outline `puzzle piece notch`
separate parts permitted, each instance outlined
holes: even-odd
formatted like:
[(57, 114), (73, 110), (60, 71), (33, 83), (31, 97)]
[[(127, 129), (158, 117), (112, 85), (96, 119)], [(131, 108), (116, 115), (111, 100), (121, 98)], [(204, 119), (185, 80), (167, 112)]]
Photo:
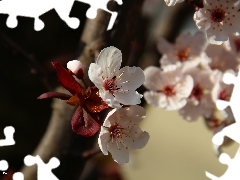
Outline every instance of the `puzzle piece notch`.
[[(44, 23), (39, 17), (54, 8), (58, 14), (63, 21), (65, 21), (68, 26), (74, 29), (78, 28), (80, 24), (79, 18), (69, 17), (69, 15), (75, 0), (62, 0), (61, 1), (57, 0), (2, 0), (0, 3), (0, 14), (8, 14), (9, 16), (6, 23), (9, 28), (15, 28), (18, 24), (17, 16), (29, 17), (34, 18), (34, 28), (37, 32), (44, 28)], [(117, 12), (113, 12), (108, 10), (107, 6), (108, 0), (76, 0), (77, 1), (85, 3), (91, 5), (86, 14), (87, 18), (94, 19), (97, 15), (97, 10), (102, 9), (112, 14), (112, 16), (109, 24), (108, 29), (111, 29), (114, 22), (117, 16)], [(122, 0), (114, 0), (120, 5), (123, 3)]]
[(229, 105), (231, 107), (233, 115), (235, 119), (235, 123), (232, 124), (224, 128), (219, 132), (215, 134), (212, 140), (214, 144), (219, 146), (222, 144), (224, 140), (224, 136), (226, 136), (232, 139), (240, 144), (240, 135), (238, 132), (240, 128), (240, 113), (238, 105), (240, 101), (240, 95), (239, 97), (240, 87), (240, 73), (236, 76), (230, 73), (225, 73), (223, 77), (223, 79), (224, 83), (229, 84), (234, 84), (234, 88), (229, 102), (221, 100), (218, 100), (216, 103), (217, 108), (220, 110), (226, 109)]
[(5, 139), (1, 139), (0, 142), (0, 146), (7, 146), (14, 145), (15, 143), (15, 141), (13, 137), (15, 131), (14, 127), (10, 126), (8, 126), (4, 128), (4, 131)]
[[(99, 1), (93, 0), (78, 0), (76, 1), (82, 2), (86, 4), (89, 4), (91, 6), (87, 11), (86, 16), (91, 19), (92, 19), (96, 18), (97, 14), (97, 10), (100, 9), (101, 9), (110, 13), (114, 13), (108, 9), (107, 6), (107, 5), (110, 0), (97, 0)], [(114, 0), (120, 5), (122, 5), (122, 0)]]
[(236, 74), (238, 75), (236, 76), (230, 73), (225, 73), (223, 77), (223, 82), (226, 84), (232, 84), (234, 85), (234, 89), (233, 90), (232, 95), (229, 102), (220, 100), (219, 99), (216, 103), (216, 105), (219, 110), (222, 110), (227, 108), (227, 106), (230, 106), (231, 108), (236, 122), (239, 121), (240, 121), (240, 111), (238, 109), (238, 105), (240, 101), (240, 95), (239, 97), (240, 87), (240, 73)]
[[(77, 1), (87, 4), (89, 4), (91, 7), (87, 10), (86, 15), (89, 19), (94, 19), (96, 18), (98, 9), (101, 9), (107, 12), (111, 13), (111, 17), (107, 30), (110, 30), (112, 27), (116, 19), (118, 14), (117, 12), (113, 12), (108, 9), (107, 5), (110, 0), (97, 0), (99, 1), (93, 0), (77, 0)], [(120, 5), (124, 4), (123, 3), (122, 0), (113, 0), (116, 2)]]
[[(240, 126), (240, 112), (238, 109), (238, 105), (240, 101), (240, 97), (238, 94), (240, 91), (240, 71), (239, 71), (237, 76), (232, 75), (234, 74), (229, 73), (225, 73), (223, 77), (223, 82), (227, 84), (234, 84), (234, 88), (229, 102), (220, 100), (218, 100), (216, 104), (218, 108), (218, 109), (222, 110), (230, 106), (232, 110), (235, 119), (235, 123), (232, 124), (224, 128), (213, 136), (212, 141), (214, 145), (219, 146), (223, 144), (224, 138), (225, 136), (230, 138), (239, 143), (240, 145), (240, 136), (239, 132)], [(240, 163), (240, 146), (235, 156), (232, 160), (226, 153), (222, 153), (219, 157), (219, 161), (223, 164), (227, 164), (228, 165), (228, 169), (226, 171), (221, 177), (217, 177), (207, 172), (205, 172), (206, 176), (211, 179), (214, 180), (236, 180), (240, 179), (240, 173), (239, 169)]]
[(27, 155), (24, 159), (24, 163), (28, 166), (33, 166), (31, 165), (37, 164), (38, 168), (37, 173), (38, 180), (47, 180), (45, 179), (54, 180), (58, 180), (58, 178), (52, 173), (52, 169), (53, 169), (59, 166), (60, 165), (60, 161), (55, 157), (51, 158), (47, 164), (44, 163), (40, 157), (39, 155), (35, 156)]
[(224, 164), (228, 165), (228, 169), (226, 171), (221, 177), (217, 177), (208, 172), (205, 172), (206, 176), (212, 180), (239, 180), (240, 178), (240, 173), (239, 169), (240, 163), (240, 148), (238, 148), (237, 153), (236, 153), (234, 158), (232, 160), (229, 155), (225, 153), (222, 153), (219, 158), (219, 161), (223, 164)]

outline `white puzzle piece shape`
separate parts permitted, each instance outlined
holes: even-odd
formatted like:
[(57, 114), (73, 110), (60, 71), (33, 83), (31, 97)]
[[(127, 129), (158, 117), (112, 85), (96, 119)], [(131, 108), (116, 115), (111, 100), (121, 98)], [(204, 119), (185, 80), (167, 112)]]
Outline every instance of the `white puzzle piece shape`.
[[(65, 21), (68, 26), (74, 29), (78, 28), (80, 23), (79, 18), (69, 17), (70, 12), (75, 1), (75, 0), (2, 0), (0, 3), (0, 14), (8, 14), (9, 16), (6, 23), (9, 28), (15, 28), (18, 24), (17, 16), (20, 16), (34, 18), (34, 28), (37, 32), (44, 28), (44, 23), (39, 17), (54, 8), (58, 14), (63, 21)], [(98, 9), (102, 9), (112, 14), (112, 16), (107, 30), (111, 29), (114, 22), (117, 16), (117, 12), (112, 12), (107, 9), (107, 4), (109, 0), (76, 0), (77, 1), (85, 3), (91, 5), (86, 14), (87, 17), (92, 19), (96, 17)], [(122, 0), (115, 0), (120, 5), (122, 4)]]
[[(227, 84), (234, 84), (234, 88), (229, 102), (220, 100), (217, 101), (217, 106), (219, 110), (222, 110), (230, 106), (236, 122), (224, 128), (213, 136), (212, 140), (213, 144), (217, 146), (221, 146), (223, 144), (224, 138), (224, 137), (228, 137), (230, 138), (239, 144), (240, 144), (240, 112), (239, 108), (240, 98), (239, 94), (240, 90), (240, 75), (239, 71), (237, 76), (233, 76), (235, 75), (229, 73), (225, 73), (223, 77), (223, 82)], [(219, 161), (223, 164), (229, 165), (228, 166), (228, 168), (224, 174), (220, 177), (216, 177), (216, 176), (211, 174), (211, 173), (206, 172), (206, 176), (211, 179), (214, 180), (239, 180), (240, 178), (240, 169), (239, 171), (240, 163), (240, 148), (239, 148), (234, 158), (232, 160), (226, 153), (222, 153), (219, 157)]]
[(47, 164), (46, 165), (38, 155), (36, 156), (27, 155), (24, 159), (24, 161), (25, 165), (30, 166), (37, 164), (38, 168), (37, 172), (37, 176), (38, 180), (59, 180), (52, 172), (52, 170), (60, 165), (60, 161), (56, 158), (55, 157), (51, 158)]
[(4, 128), (4, 131), (5, 139), (0, 139), (0, 146), (7, 146), (14, 145), (15, 143), (14, 136), (13, 138), (15, 130), (14, 127), (10, 126), (8, 126)]
[(240, 163), (240, 148), (239, 148), (234, 158), (232, 159), (230, 158), (228, 154), (224, 153), (221, 154), (219, 158), (219, 161), (223, 164), (224, 164), (228, 165), (228, 169), (226, 171), (221, 177), (217, 177), (208, 172), (206, 172), (206, 176), (212, 180), (239, 180), (240, 178), (240, 169), (239, 171)]

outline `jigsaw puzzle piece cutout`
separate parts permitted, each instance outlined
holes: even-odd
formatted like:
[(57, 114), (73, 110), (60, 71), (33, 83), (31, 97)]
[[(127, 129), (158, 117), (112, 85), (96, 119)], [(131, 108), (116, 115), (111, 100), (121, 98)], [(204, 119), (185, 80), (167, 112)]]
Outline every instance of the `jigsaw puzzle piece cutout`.
[(7, 146), (14, 145), (15, 143), (15, 141), (13, 137), (14, 135), (15, 130), (14, 127), (10, 126), (8, 126), (4, 128), (4, 131), (5, 139), (1, 139), (0, 142), (0, 146)]
[[(98, 9), (101, 9), (107, 12), (111, 13), (111, 17), (107, 30), (111, 29), (117, 17), (118, 13), (116, 12), (110, 11), (107, 7), (107, 5), (110, 0), (97, 0), (99, 1), (93, 0), (75, 0), (86, 4), (89, 4), (90, 6), (91, 7), (87, 10), (86, 15), (89, 19), (93, 19), (96, 18)], [(120, 5), (124, 4), (123, 3), (122, 0), (114, 0)]]
[(212, 180), (239, 180), (240, 178), (240, 173), (239, 169), (240, 163), (240, 148), (238, 148), (237, 153), (236, 153), (234, 158), (232, 160), (229, 155), (225, 153), (222, 153), (219, 158), (219, 161), (223, 164), (224, 164), (228, 165), (228, 169), (226, 171), (221, 177), (217, 177), (208, 172), (205, 172), (206, 176)]
[(65, 21), (66, 24), (73, 29), (74, 29), (78, 28), (80, 24), (80, 20), (77, 18), (73, 17), (69, 17), (71, 10), (75, 1), (76, 0), (55, 0), (54, 4), (54, 8), (62, 20)]
[(218, 146), (222, 145), (222, 144), (224, 140), (224, 136), (226, 136), (230, 138), (240, 144), (240, 133), (238, 133), (240, 129), (240, 123), (234, 123), (224, 128), (219, 132), (214, 135), (212, 139), (213, 144), (218, 145)]
[[(70, 17), (69, 16), (71, 10), (75, 1), (75, 0), (1, 0), (0, 3), (0, 14), (8, 14), (7, 22), (6, 23), (9, 28), (13, 28), (17, 27), (18, 23), (17, 16), (27, 17), (34, 18), (34, 28), (37, 32), (44, 28), (44, 23), (39, 17), (52, 9), (55, 9), (60, 18), (70, 27), (74, 29), (78, 28), (80, 24), (80, 20), (78, 18)], [(118, 13), (108, 10), (107, 5), (110, 0), (76, 0), (77, 1), (85, 3), (91, 5), (86, 14), (88, 18), (92, 19), (96, 18), (98, 8), (108, 12), (112, 14), (108, 29), (108, 30), (112, 28), (113, 24), (116, 19)], [(120, 5), (123, 3), (122, 0), (114, 0)]]
[(239, 131), (240, 127), (240, 115), (239, 106), (240, 98), (239, 94), (240, 90), (240, 76), (239, 72), (237, 76), (236, 76), (230, 73), (225, 73), (223, 77), (223, 79), (224, 83), (229, 84), (233, 84), (234, 86), (233, 92), (229, 102), (221, 100), (216, 101), (216, 105), (219, 110), (225, 110), (229, 105), (231, 109), (235, 120), (235, 123), (232, 124), (224, 128), (219, 132), (214, 135), (212, 140), (214, 144), (219, 146), (222, 145), (222, 144), (224, 140), (224, 136), (226, 136), (239, 143), (240, 145), (240, 135)]
[(27, 155), (24, 159), (24, 161), (25, 165), (30, 166), (37, 164), (38, 168), (37, 173), (38, 180), (47, 180), (45, 179), (54, 180), (58, 180), (58, 178), (52, 173), (52, 169), (53, 169), (59, 166), (60, 165), (60, 161), (56, 158), (55, 157), (51, 158), (49, 162), (46, 165), (38, 155), (36, 156)]
[(58, 14), (63, 21), (65, 21), (68, 26), (74, 29), (75, 29), (79, 26), (80, 22), (78, 18), (70, 17), (69, 16), (71, 10), (74, 2), (76, 0), (3, 0), (1, 1), (0, 2), (0, 14), (8, 14), (9, 16), (6, 23), (9, 28), (15, 28), (18, 24), (17, 16), (27, 17), (34, 18), (34, 28), (37, 32), (38, 31), (42, 30), (44, 27), (44, 22), (38, 18), (40, 17), (40, 16), (53, 9), (55, 9)]
[(34, 26), (35, 30), (39, 31), (40, 30), (44, 27), (44, 22), (38, 18), (42, 15), (52, 9), (54, 4), (54, 0), (3, 0), (1, 1), (0, 2), (0, 13), (3, 14), (8, 14), (9, 16), (7, 19), (7, 26), (11, 28), (15, 28), (18, 24), (17, 16), (27, 17), (34, 18)]
[(239, 97), (240, 87), (240, 76), (239, 71), (236, 77), (235, 75), (234, 75), (230, 73), (225, 73), (223, 77), (223, 82), (226, 84), (232, 84), (234, 85), (234, 89), (233, 90), (232, 95), (229, 102), (220, 100), (218, 100), (216, 104), (219, 109), (222, 110), (226, 108), (228, 106), (230, 106), (234, 116), (236, 123), (240, 122), (240, 113), (238, 105), (240, 101), (240, 95)]
[[(104, 10), (110, 13), (114, 13), (113, 12), (108, 10), (107, 5), (109, 1), (110, 0), (97, 0), (99, 1), (93, 0), (78, 0), (76, 1), (82, 2), (86, 4), (89, 4), (91, 6), (87, 11), (86, 16), (91, 19), (92, 19), (96, 18), (97, 14), (97, 10), (100, 9)], [(122, 0), (114, 0), (120, 5), (122, 4)]]
[(24, 176), (21, 172), (18, 172), (14, 173), (12, 177), (13, 179), (14, 180), (24, 180)]

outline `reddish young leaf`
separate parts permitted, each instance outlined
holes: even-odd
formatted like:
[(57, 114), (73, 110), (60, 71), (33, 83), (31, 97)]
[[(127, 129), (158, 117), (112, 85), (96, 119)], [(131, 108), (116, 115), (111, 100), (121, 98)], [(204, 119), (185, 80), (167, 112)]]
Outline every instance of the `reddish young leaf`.
[(72, 118), (71, 124), (72, 126), (72, 130), (76, 133), (82, 136), (88, 137), (92, 136), (100, 129), (100, 125), (94, 120), (88, 112), (80, 106), (79, 105), (75, 112)]
[(69, 100), (68, 98), (67, 102), (68, 104), (73, 106), (77, 106), (80, 105), (80, 100), (77, 95), (72, 96)]
[(83, 93), (83, 89), (81, 85), (76, 81), (69, 71), (68, 71), (62, 66), (58, 63), (56, 62), (52, 62), (53, 67), (57, 70), (58, 77), (59, 81), (63, 87), (69, 91), (70, 93), (74, 95), (78, 93)]
[(63, 93), (55, 92), (47, 92), (45, 93), (44, 93), (38, 97), (36, 98), (39, 99), (43, 99), (54, 98), (58, 98), (62, 100), (69, 100), (67, 99), (71, 98), (71, 96)]
[(109, 107), (108, 106), (102, 99), (99, 95), (99, 91), (97, 89), (93, 90), (92, 91), (89, 87), (84, 94), (88, 94), (88, 98), (85, 100), (85, 104), (87, 108), (91, 113), (95, 113), (100, 112), (105, 109)]

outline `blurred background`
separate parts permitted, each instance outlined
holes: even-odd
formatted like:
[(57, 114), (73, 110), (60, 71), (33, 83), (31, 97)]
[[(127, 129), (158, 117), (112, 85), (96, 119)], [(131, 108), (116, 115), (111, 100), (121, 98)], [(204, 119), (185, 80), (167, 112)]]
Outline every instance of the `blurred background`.
[[(9, 166), (8, 174), (19, 171), (23, 164), (23, 158), (35, 150), (47, 128), (51, 114), (51, 100), (41, 101), (35, 99), (41, 94), (56, 87), (58, 83), (55, 71), (49, 62), (56, 61), (63, 65), (80, 56), (84, 48), (84, 43), (80, 40), (87, 20), (85, 14), (90, 5), (75, 1), (69, 17), (78, 17), (81, 22), (80, 28), (74, 30), (70, 28), (60, 19), (55, 10), (51, 10), (40, 17), (46, 25), (42, 31), (36, 32), (33, 27), (34, 18), (18, 17), (18, 26), (13, 29), (7, 28), (6, 23), (8, 15), (0, 14), (0, 97), (0, 139), (4, 138), (3, 129), (7, 126), (13, 126), (15, 130), (14, 138), (16, 142), (15, 146), (0, 147), (0, 159), (8, 160)], [(189, 123), (182, 119), (177, 112), (168, 111), (148, 106), (143, 102), (147, 110), (147, 116), (141, 124), (142, 129), (149, 132), (151, 137), (149, 143), (144, 149), (131, 152), (131, 162), (120, 167), (109, 157), (104, 157), (101, 153), (89, 161), (86, 166), (82, 165), (83, 172), (79, 179), (125, 179), (129, 180), (160, 179), (173, 180), (177, 179), (190, 180), (206, 180), (205, 170), (219, 177), (224, 173), (227, 167), (218, 162), (213, 150), (211, 141), (212, 133), (206, 127), (202, 119)], [(129, 49), (129, 59), (125, 59), (125, 64), (139, 66), (143, 69), (150, 65), (159, 65), (160, 54), (156, 51), (156, 40), (162, 35), (172, 43), (180, 32), (193, 32), (198, 31), (192, 19), (194, 8), (187, 2), (168, 8), (162, 0), (151, 0), (139, 1), (133, 0), (130, 4), (123, 0), (124, 6), (119, 12), (119, 18), (115, 27), (115, 36), (122, 38), (129, 32), (131, 38), (127, 44), (117, 44), (116, 38), (105, 44), (114, 45), (121, 49), (122, 46)], [(139, 4), (142, 13), (135, 16), (139, 17), (141, 31), (135, 28), (135, 24), (126, 21), (131, 19), (128, 13), (135, 4)], [(233, 145), (224, 150), (233, 157), (237, 149), (237, 145)], [(10, 175), (0, 177), (4, 180), (12, 179)], [(120, 174), (110, 178), (109, 172)], [(120, 29), (127, 23), (125, 32)], [(97, 146), (94, 137), (92, 141), (93, 146)], [(107, 161), (111, 165), (102, 167)], [(146, 89), (142, 88), (138, 91), (142, 92)], [(120, 36), (117, 28), (121, 30)], [(72, 131), (72, 136), (77, 137)], [(68, 128), (72, 128), (70, 122)], [(140, 50), (141, 54), (136, 55)], [(129, 29), (134, 29), (131, 33)]]

